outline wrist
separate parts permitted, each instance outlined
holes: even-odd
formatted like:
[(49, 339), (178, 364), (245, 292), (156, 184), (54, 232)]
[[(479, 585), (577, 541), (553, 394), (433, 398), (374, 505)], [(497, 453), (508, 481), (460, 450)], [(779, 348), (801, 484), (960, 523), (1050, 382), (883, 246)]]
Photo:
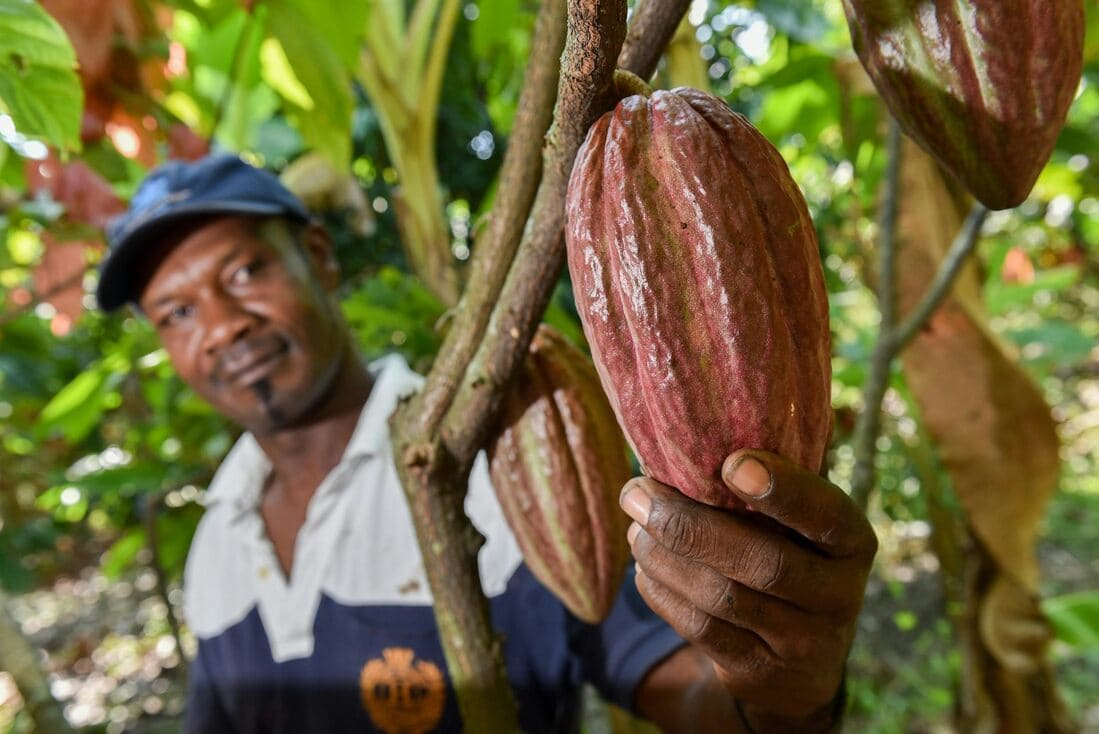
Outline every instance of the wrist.
[(741, 724), (747, 734), (836, 734), (842, 731), (843, 721), (846, 710), (846, 679), (843, 678), (833, 699), (823, 706), (806, 716), (799, 717), (781, 716), (760, 707), (754, 706), (736, 699), (735, 706)]

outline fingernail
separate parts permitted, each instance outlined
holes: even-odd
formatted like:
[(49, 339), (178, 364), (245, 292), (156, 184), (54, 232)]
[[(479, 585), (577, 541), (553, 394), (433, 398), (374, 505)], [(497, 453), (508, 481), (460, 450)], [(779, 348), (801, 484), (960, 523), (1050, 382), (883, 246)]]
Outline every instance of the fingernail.
[(750, 457), (745, 457), (736, 464), (731, 473), (731, 480), (736, 490), (743, 494), (753, 497), (760, 498), (768, 494), (772, 488), (770, 472), (758, 461)]
[(632, 523), (628, 529), (627, 534), (627, 540), (629, 545), (632, 546), (635, 540), (641, 529), (640, 525), (636, 523)]
[(651, 499), (645, 491), (636, 487), (628, 490), (621, 499), (621, 507), (633, 520), (642, 525), (646, 525), (651, 508)]

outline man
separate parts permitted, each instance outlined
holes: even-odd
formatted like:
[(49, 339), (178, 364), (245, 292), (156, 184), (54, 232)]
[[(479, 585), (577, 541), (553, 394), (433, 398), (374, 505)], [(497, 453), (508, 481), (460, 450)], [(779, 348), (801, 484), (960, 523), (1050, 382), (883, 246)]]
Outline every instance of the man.
[[(248, 431), (227, 457), (207, 492), (207, 510), (192, 545), (185, 580), (186, 616), (199, 641), (186, 716), (187, 732), (423, 732), (461, 727), (432, 615), (430, 592), (391, 454), (387, 420), (398, 400), (423, 382), (396, 356), (363, 366), (333, 294), (340, 278), (327, 234), (275, 177), (224, 154), (192, 164), (169, 163), (149, 176), (109, 235), (111, 251), (102, 268), (97, 298), (105, 310), (133, 302), (154, 325), (180, 377), (218, 410)], [(876, 541), (864, 517), (837, 487), (768, 453), (749, 451), (728, 458), (724, 481), (756, 510), (751, 518), (705, 507), (650, 479), (635, 479), (623, 491), (622, 507), (635, 521), (628, 534), (637, 566), (606, 623), (592, 627), (573, 618), (527, 571), (494, 498), (482, 458), (470, 477), (466, 511), (487, 539), (478, 561), (495, 626), (503, 633), (505, 659), (525, 732), (575, 731), (579, 686), (585, 681), (672, 733), (832, 731), (841, 718), (843, 670)]]

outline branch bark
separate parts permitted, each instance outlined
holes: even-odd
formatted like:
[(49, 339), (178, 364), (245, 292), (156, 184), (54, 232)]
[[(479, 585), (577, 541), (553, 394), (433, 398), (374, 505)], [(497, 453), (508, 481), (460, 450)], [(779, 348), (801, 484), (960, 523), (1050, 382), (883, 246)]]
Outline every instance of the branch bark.
[(417, 423), (409, 429), (428, 437), (435, 432), (456, 391), (457, 382), (474, 355), (513, 260), (542, 175), (542, 143), (553, 118), (566, 25), (566, 0), (544, 0), (535, 24), (531, 52), (515, 119), (499, 177), (497, 197), (486, 227), (474, 249), (469, 281), (472, 285), (463, 295), (457, 309), (459, 316), (445, 338), (423, 390), (414, 397), (405, 413)]
[(881, 320), (878, 339), (871, 360), (870, 369), (863, 397), (863, 408), (855, 427), (853, 439), (855, 462), (852, 479), (851, 494), (856, 503), (865, 510), (875, 478), (876, 441), (880, 432), (881, 406), (888, 385), (891, 365), (894, 355), (889, 349), (889, 337), (894, 326), (896, 305), (894, 264), (896, 243), (896, 222), (899, 205), (899, 176), (902, 153), (902, 134), (898, 123), (891, 117), (888, 138), (886, 179), (879, 230), (880, 247), (878, 285)]
[(660, 57), (673, 37), (680, 22), (691, 4), (691, 0), (648, 0), (641, 3), (631, 24), (618, 61), (618, 67), (632, 72), (643, 79), (649, 80), (655, 72)]
[[(470, 289), (457, 312), (446, 343), (458, 348), (452, 353), (445, 345), (421, 395), (405, 402), (391, 418), (392, 439), (400, 477), (408, 497), (435, 602), (436, 618), (466, 729), (473, 731), (507, 732), (517, 730), (514, 705), (500, 653), (500, 642), (491, 627), (477, 569), (477, 553), (482, 540), (464, 515), (462, 506), (471, 465), (494, 421), (501, 393), (524, 356), (564, 261), (564, 196), (575, 155), (592, 122), (612, 105), (611, 80), (625, 34), (625, 0), (570, 0), (567, 7), (568, 33), (558, 86), (558, 99), (542, 159), (544, 171), (532, 205), (526, 189), (511, 195), (503, 184), (487, 242), (478, 243)], [(639, 37), (637, 44), (660, 43), (650, 68), (631, 67), (639, 76), (650, 77), (657, 59), (680, 18), (676, 15), (665, 28), (650, 21), (650, 36)], [(546, 98), (544, 88), (530, 93), (531, 114), (523, 123), (536, 133), (523, 138), (517, 123), (512, 140), (542, 140), (537, 122), (546, 118), (533, 107)], [(516, 160), (508, 175), (531, 176), (518, 159), (532, 152), (525, 148), (514, 153)], [(553, 24), (552, 8), (544, 7), (541, 23)], [(544, 82), (548, 73), (527, 71)], [(532, 65), (547, 57), (532, 53)]]

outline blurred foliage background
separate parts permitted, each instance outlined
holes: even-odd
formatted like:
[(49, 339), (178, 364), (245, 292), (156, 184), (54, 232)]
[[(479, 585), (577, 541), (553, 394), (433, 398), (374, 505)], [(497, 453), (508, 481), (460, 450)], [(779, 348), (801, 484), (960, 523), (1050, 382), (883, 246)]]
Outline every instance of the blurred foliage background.
[[(94, 310), (95, 265), (103, 253), (102, 230), (150, 167), (168, 157), (195, 157), (211, 147), (236, 151), (307, 189), (336, 236), (344, 274), (344, 307), (368, 358), (398, 350), (423, 372), (440, 344), (446, 293), (410, 274), (408, 243), (417, 205), (439, 220), (448, 266), (460, 277), (487, 209), (514, 115), (536, 6), (525, 0), (418, 3), (453, 22), (452, 36), (405, 15), (404, 3), (287, 0), (0, 0), (0, 105), (0, 602), (36, 655), (70, 725), (105, 732), (175, 730), (181, 710), (192, 640), (179, 616), (181, 572), (209, 478), (237, 433), (180, 383), (146, 322), (130, 313), (107, 317)], [(1053, 652), (1062, 692), (1079, 721), (1099, 729), (1099, 10), (1089, 2), (1085, 78), (1055, 153), (1026, 204), (990, 216), (976, 261), (990, 328), (1041, 388), (1058, 424), (1063, 474), (1039, 543), (1044, 605), (1059, 636)], [(782, 151), (809, 202), (818, 229), (832, 307), (836, 425), (831, 478), (846, 487), (854, 461), (850, 440), (880, 316), (867, 280), (877, 234), (875, 221), (885, 160), (882, 112), (874, 100), (849, 93), (842, 70), (854, 60), (840, 0), (696, 1), (659, 74), (661, 83), (705, 85), (751, 119)], [(948, 732), (960, 667), (923, 487), (950, 488), (898, 366), (886, 398), (877, 490), (868, 509), (882, 544), (849, 670), (851, 732)], [(374, 76), (403, 70), (365, 70), (358, 51), (365, 39), (382, 66), (393, 27), (424, 48), (423, 75), (400, 99), (381, 100), (367, 93)], [(13, 678), (0, 671), (0, 733), (34, 730)], [(565, 275), (546, 318), (582, 342)], [(402, 134), (399, 123), (429, 115), (436, 130)], [(432, 57), (440, 56), (437, 103), (431, 98)], [(590, 731), (607, 723), (593, 713)]]

